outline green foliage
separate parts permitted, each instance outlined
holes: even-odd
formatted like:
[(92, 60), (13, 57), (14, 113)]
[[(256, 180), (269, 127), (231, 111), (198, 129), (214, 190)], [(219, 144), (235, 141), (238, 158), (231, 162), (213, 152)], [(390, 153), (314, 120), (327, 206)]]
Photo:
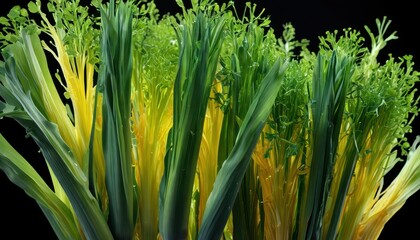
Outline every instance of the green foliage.
[[(419, 113), (415, 85), (419, 82), (420, 74), (415, 68), (412, 56), (395, 57), (391, 55), (382, 63), (377, 60), (379, 54), (390, 40), (397, 39), (396, 33), (387, 34), (391, 22), (385, 18), (376, 22), (378, 34), (365, 27), (372, 46), (366, 48), (363, 33), (351, 28), (329, 32), (320, 37), (319, 50), (315, 53), (308, 50), (308, 40), (295, 40), (295, 30), (291, 23), (284, 24), (282, 33), (270, 27), (270, 19), (263, 16), (264, 10), (258, 12), (256, 4), (246, 3), (243, 15), (239, 16), (233, 1), (219, 5), (211, 0), (193, 0), (189, 9), (183, 1), (175, 0), (182, 13), (161, 16), (153, 1), (110, 1), (108, 5), (96, 0), (84, 7), (79, 0), (65, 1), (51, 0), (46, 3), (38, 1), (28, 3), (27, 8), (14, 6), (6, 16), (0, 17), (0, 47), (3, 59), (0, 63), (0, 118), (7, 117), (16, 120), (37, 143), (49, 167), (55, 188), (51, 190), (25, 159), (0, 135), (0, 167), (10, 179), (38, 203), (60, 239), (123, 239), (144, 238), (185, 239), (189, 237), (203, 239), (237, 238), (242, 239), (331, 239), (376, 235), (372, 218), (397, 203), (388, 200), (401, 191), (405, 200), (418, 189), (418, 149), (415, 143), (408, 156), (408, 164), (388, 189), (382, 192), (381, 181), (397, 162), (396, 153), (400, 148), (403, 157), (410, 146), (405, 135), (411, 131), (413, 119)], [(153, 146), (166, 146), (166, 155), (137, 151), (144, 140), (138, 128), (168, 140)], [(209, 171), (216, 177), (205, 207), (200, 203), (203, 199), (199, 171)], [(163, 172), (154, 172), (146, 177), (138, 176), (149, 169), (140, 169), (140, 155), (164, 165)], [(148, 183), (157, 195), (144, 206), (139, 201), (149, 193), (140, 188)], [(154, 220), (149, 222), (143, 208), (156, 197)], [(61, 68), (55, 70), (46, 52), (52, 55)], [(208, 136), (215, 134), (219, 147), (211, 146)], [(214, 169), (201, 169), (199, 163), (210, 161)], [(216, 157), (211, 159), (200, 152), (207, 147)], [(81, 99), (88, 112), (78, 112), (77, 103)], [(166, 132), (160, 130), (164, 118), (171, 119), (172, 127), (165, 122)], [(222, 118), (213, 120), (210, 111), (216, 111)], [(81, 119), (88, 122), (84, 132), (80, 130)], [(206, 123), (221, 127), (205, 130)]]

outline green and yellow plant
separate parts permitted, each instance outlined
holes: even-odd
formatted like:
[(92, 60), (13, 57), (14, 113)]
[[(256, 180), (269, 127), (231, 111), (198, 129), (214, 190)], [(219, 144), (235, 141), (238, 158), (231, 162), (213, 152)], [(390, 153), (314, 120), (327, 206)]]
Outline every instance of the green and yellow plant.
[[(396, 39), (396, 33), (387, 33), (391, 20), (377, 20), (377, 35), (366, 27), (372, 45), (367, 48), (361, 32), (351, 29), (329, 32), (321, 38), (317, 53), (307, 50), (308, 40), (296, 40), (293, 26), (287, 23), (278, 37), (270, 25), (270, 20), (257, 12), (255, 4), (247, 3), (243, 15), (238, 14), (232, 2), (220, 5), (210, 0), (193, 0), (190, 8), (176, 0), (182, 12), (175, 15), (160, 15), (153, 1), (94, 1), (84, 6), (80, 0), (65, 1), (51, 0), (45, 6), (38, 0), (23, 8), (15, 5), (6, 17), (0, 17), (3, 30), (0, 35), (2, 60), (0, 64), (0, 116), (16, 120), (38, 146), (48, 166), (53, 186), (47, 185), (46, 176), (41, 176), (0, 133), (0, 167), (12, 181), (37, 202), (59, 239), (373, 239), (377, 239), (385, 224), (420, 187), (420, 139), (409, 145), (406, 136), (418, 111), (415, 85), (420, 79), (410, 55), (396, 59), (391, 56), (383, 64), (377, 61), (378, 54), (390, 40)], [(403, 168), (391, 184), (383, 189), (384, 177), (401, 157), (406, 158)]]

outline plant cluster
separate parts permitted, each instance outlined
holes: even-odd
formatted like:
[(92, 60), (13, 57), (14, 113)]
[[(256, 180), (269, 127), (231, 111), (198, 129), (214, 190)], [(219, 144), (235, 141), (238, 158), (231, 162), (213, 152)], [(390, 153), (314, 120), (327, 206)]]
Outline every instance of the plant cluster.
[[(218, 4), (211, 0), (192, 0), (190, 9), (180, 0), (176, 0), (182, 13), (161, 15), (152, 0), (136, 0), (103, 3), (99, 0), (83, 5), (80, 0), (50, 0), (45, 6), (38, 0), (25, 7), (14, 6), (6, 17), (1, 17), (0, 49), (3, 58), (0, 62), (0, 116), (16, 120), (38, 146), (48, 166), (53, 185), (49, 187), (46, 181), (0, 133), (0, 167), (12, 181), (37, 202), (60, 239), (345, 239), (376, 239), (386, 223), (420, 187), (420, 147), (405, 138), (418, 111), (415, 84), (419, 82), (419, 72), (415, 71), (411, 55), (395, 59), (391, 54), (383, 64), (377, 61), (378, 54), (397, 33), (387, 33), (391, 21), (385, 18), (376, 22), (377, 32), (365, 29), (372, 45), (368, 46), (361, 32), (350, 28), (326, 33), (321, 39), (317, 52), (308, 51), (308, 40), (295, 40), (295, 28), (288, 22), (280, 34), (270, 27), (270, 19), (258, 12), (255, 4), (247, 3), (243, 14), (238, 13), (233, 2)], [(383, 189), (384, 177), (401, 158), (406, 158), (403, 168), (390, 185)]]

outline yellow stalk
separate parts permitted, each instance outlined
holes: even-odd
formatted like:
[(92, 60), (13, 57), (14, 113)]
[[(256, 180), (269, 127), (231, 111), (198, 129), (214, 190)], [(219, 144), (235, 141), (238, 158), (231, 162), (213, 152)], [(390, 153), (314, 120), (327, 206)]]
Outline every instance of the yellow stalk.
[[(74, 126), (66, 115), (66, 119), (69, 121), (61, 122), (56, 121), (66, 143), (68, 144), (80, 165), (83, 166), (83, 159), (86, 153), (89, 144), (90, 130), (92, 122), (93, 112), (94, 88), (93, 83), (94, 65), (87, 62), (86, 56), (83, 53), (75, 58), (70, 58), (67, 53), (65, 47), (61, 38), (54, 27), (49, 23), (47, 19), (43, 20), (47, 22), (49, 33), (53, 40), (56, 51), (55, 53), (50, 47), (43, 45), (47, 51), (51, 52), (59, 64), (66, 83), (61, 82), (72, 103), (74, 119)], [(49, 114), (51, 118), (55, 118), (56, 112), (50, 112)]]
[(351, 236), (354, 238), (357, 231), (358, 225), (362, 220), (365, 214), (368, 213), (377, 200), (383, 183), (383, 178), (389, 160), (396, 157), (388, 154), (394, 146), (393, 144), (387, 144), (378, 139), (374, 140), (371, 138), (372, 134), (369, 134), (361, 151), (363, 152), (369, 149), (374, 149), (377, 151), (366, 154), (360, 154), (360, 156), (356, 163), (355, 171), (355, 175), (351, 181), (344, 207), (344, 212), (339, 233), (342, 236)]
[[(54, 99), (45, 94), (44, 95), (49, 120), (57, 124), (62, 137), (71, 150), (77, 162), (87, 176), (88, 163), (87, 158), (94, 108), (95, 87), (93, 81), (95, 70), (94, 64), (88, 62), (88, 55), (86, 50), (80, 53), (75, 57), (70, 57), (67, 52), (60, 33), (46, 18), (45, 14), (41, 13), (42, 18), (47, 25), (47, 32), (52, 39), (55, 51), (49, 46), (44, 43), (44, 49), (52, 54), (57, 61), (61, 69), (64, 78), (64, 82), (59, 78), (57, 79), (66, 91), (65, 96), (72, 102), (72, 113), (74, 117), (74, 123), (70, 118), (63, 102), (59, 99)], [(100, 109), (98, 106), (98, 111), (96, 123), (95, 136), (93, 145), (94, 149), (94, 161), (93, 170), (97, 181), (96, 185), (99, 191), (104, 210), (106, 207), (105, 170), (101, 139), (101, 127), (102, 123)], [(56, 194), (71, 208), (66, 195), (57, 180), (52, 171), (50, 171), (53, 181)], [(99, 98), (98, 105), (101, 106), (101, 98)]]
[[(86, 48), (75, 57), (69, 57), (61, 36), (57, 32), (55, 27), (51, 25), (45, 17), (43, 17), (48, 27), (49, 33), (53, 40), (56, 52), (47, 46), (44, 46), (47, 51), (51, 52), (60, 65), (65, 82), (60, 82), (66, 90), (67, 97), (71, 100), (74, 119), (74, 127), (68, 123), (60, 128), (60, 122), (58, 122), (59, 130), (65, 132), (64, 139), (69, 146), (76, 158), (80, 166), (82, 166), (87, 176), (87, 162), (86, 162), (93, 119), (95, 90), (94, 81), (95, 65), (88, 61), (88, 55)], [(94, 147), (94, 158), (93, 169), (96, 176), (96, 185), (100, 193), (104, 210), (106, 206), (105, 171), (104, 160), (102, 146), (102, 116), (101, 112), (102, 98), (99, 96), (97, 107), (97, 115), (93, 147)]]
[[(198, 173), (199, 185), (200, 199), (198, 215), (198, 224), (200, 227), (202, 220), (206, 202), (213, 188), (213, 184), (216, 178), (218, 167), (218, 153), (220, 136), (223, 120), (223, 113), (215, 101), (209, 100), (204, 123), (203, 132), (198, 161)], [(214, 87), (216, 92), (221, 92), (222, 88), (221, 82), (215, 81)], [(213, 90), (210, 95), (210, 99), (215, 98)]]
[(139, 192), (139, 226), (136, 230), (141, 239), (156, 239), (158, 231), (158, 217), (159, 187), (163, 172), (167, 138), (169, 131), (172, 126), (172, 94), (172, 86), (164, 89), (158, 82), (162, 80), (159, 76), (144, 76), (137, 70), (141, 70), (139, 59), (135, 57), (133, 63), (134, 68), (132, 85), (133, 84), (132, 96), (133, 100), (133, 130), (136, 142), (136, 147), (134, 147), (136, 164), (135, 169)]
[[(271, 190), (273, 190), (274, 178), (276, 170), (273, 153), (271, 150), (269, 153), (269, 157), (264, 156), (268, 148), (268, 141), (262, 137), (261, 137), (255, 148), (253, 153), (253, 157), (254, 161), (257, 166), (258, 178), (260, 182), (262, 191), (263, 199), (263, 204), (265, 216), (264, 234), (267, 239), (276, 239), (276, 230), (279, 223), (279, 219), (276, 207), (275, 198), (275, 193)], [(264, 132), (266, 132), (267, 127), (266, 125)]]
[(349, 161), (346, 157), (345, 151), (346, 147), (349, 142), (347, 141), (353, 141), (349, 132), (350, 124), (343, 124), (341, 131), (338, 145), (337, 150), (337, 156), (335, 164), (333, 169), (332, 178), (337, 180), (331, 182), (331, 186), (323, 219), (323, 225), (326, 226), (322, 229), (323, 233), (323, 236), (326, 236), (329, 228), (328, 227), (332, 217), (334, 206), (334, 199), (338, 194), (340, 185), (340, 181), (338, 181), (342, 176), (346, 161)]
[[(376, 199), (370, 202), (369, 210), (363, 216), (357, 227), (356, 232), (353, 239), (377, 239), (379, 236), (385, 224), (404, 204), (408, 198), (420, 188), (420, 178), (419, 174), (420, 166), (420, 149), (417, 145), (420, 140), (418, 136), (409, 154), (406, 163), (398, 175), (385, 191), (380, 194), (379, 199)], [(391, 157), (391, 161), (397, 158), (395, 154)]]
[[(281, 139), (276, 139), (271, 143), (266, 139), (262, 137), (254, 150), (253, 157), (258, 167), (258, 174), (262, 189), (265, 216), (264, 227), (264, 236), (268, 239), (288, 239), (292, 238), (293, 229), (295, 220), (295, 209), (297, 202), (298, 179), (299, 175), (303, 173), (303, 169), (300, 168), (301, 160), (303, 156), (303, 151), (298, 151), (297, 155), (287, 156), (287, 147), (289, 144), (296, 143), (301, 132), (301, 126), (297, 125), (293, 128), (293, 132), (289, 140)], [(266, 126), (266, 132), (272, 131)], [(271, 150), (267, 151), (271, 144)]]
[(96, 186), (99, 193), (99, 198), (101, 202), (102, 211), (106, 211), (108, 207), (108, 200), (106, 187), (105, 180), (105, 170), (104, 157), (102, 141), (102, 95), (98, 95), (98, 100), (96, 108), (97, 113), (96, 116), (94, 133), (93, 152), (94, 156), (93, 161), (93, 173), (96, 177)]

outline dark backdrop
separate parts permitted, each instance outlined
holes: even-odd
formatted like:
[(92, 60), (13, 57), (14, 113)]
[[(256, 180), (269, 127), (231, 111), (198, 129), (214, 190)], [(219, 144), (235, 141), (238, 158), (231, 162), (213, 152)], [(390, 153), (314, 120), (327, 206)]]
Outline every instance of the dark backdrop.
[[(375, 19), (387, 16), (392, 22), (390, 31), (396, 30), (399, 39), (390, 42), (382, 52), (381, 59), (385, 59), (388, 53), (392, 53), (394, 57), (410, 54), (414, 56), (414, 62), (419, 62), (414, 68), (420, 72), (420, 50), (418, 34), (420, 27), (420, 15), (411, 1), (407, 0), (396, 1), (389, 3), (377, 0), (362, 0), (349, 1), (329, 0), (273, 1), (254, 0), (260, 10), (265, 7), (265, 14), (270, 16), (273, 28), (280, 34), (284, 23), (291, 22), (296, 29), (296, 35), (297, 39), (307, 38), (311, 42), (310, 49), (316, 52), (318, 43), (318, 36), (323, 35), (326, 31), (350, 27), (361, 30), (364, 34), (364, 24), (376, 30)], [(22, 191), (11, 183), (2, 171), (0, 171), (0, 239), (56, 239), (55, 235), (37, 204)], [(413, 236), (418, 235), (420, 221), (417, 217), (420, 213), (420, 191), (408, 200), (401, 210), (387, 223), (379, 239), (394, 239), (395, 235), (401, 239), (417, 239)], [(25, 138), (25, 133), (18, 125), (4, 118), (0, 123), (0, 133), (4, 135), (34, 166), (42, 174), (48, 174), (42, 158), (31, 140)], [(180, 11), (174, 0), (157, 0), (155, 1), (162, 13)], [(24, 7), (29, 1), (27, 0), (11, 0), (0, 2), (0, 16), (5, 16), (11, 6), (18, 4)], [(413, 133), (408, 136), (411, 142), (420, 131), (417, 120), (413, 125)], [(402, 166), (400, 162), (386, 180), (392, 179)], [(236, 1), (237, 8), (241, 10), (246, 1)]]

